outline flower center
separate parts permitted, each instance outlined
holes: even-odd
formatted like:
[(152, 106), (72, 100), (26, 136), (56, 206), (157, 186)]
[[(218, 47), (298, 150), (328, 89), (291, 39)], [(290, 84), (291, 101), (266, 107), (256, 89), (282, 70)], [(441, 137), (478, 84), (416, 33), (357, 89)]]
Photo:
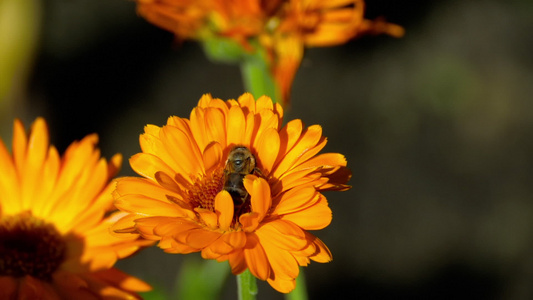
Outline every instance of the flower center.
[(224, 174), (222, 169), (219, 169), (210, 176), (206, 176), (197, 180), (192, 187), (190, 187), (188, 192), (189, 196), (189, 202), (192, 206), (194, 208), (198, 207), (214, 211), (214, 200), (216, 195), (223, 189), (224, 183)]
[(28, 275), (44, 280), (50, 280), (52, 275), (58, 268), (65, 259), (66, 249), (66, 243), (54, 225), (45, 223), (43, 220), (33, 217), (30, 212), (25, 212), (18, 215), (10, 216), (4, 216), (0, 218), (0, 276), (6, 276), (21, 277)]
[[(197, 179), (193, 186), (189, 187), (188, 191), (189, 201), (190, 204), (193, 209), (198, 207), (200, 208), (207, 209), (214, 212), (215, 210), (215, 198), (217, 194), (225, 188), (225, 182), (227, 179), (224, 173), (224, 169), (218, 169), (210, 175)], [(234, 215), (233, 226), (238, 222), (240, 215), (250, 212), (251, 208), (250, 206), (249, 195), (242, 196), (232, 190), (228, 190), (234, 201)], [(234, 180), (242, 180), (241, 176)], [(243, 185), (241, 190), (245, 191)]]

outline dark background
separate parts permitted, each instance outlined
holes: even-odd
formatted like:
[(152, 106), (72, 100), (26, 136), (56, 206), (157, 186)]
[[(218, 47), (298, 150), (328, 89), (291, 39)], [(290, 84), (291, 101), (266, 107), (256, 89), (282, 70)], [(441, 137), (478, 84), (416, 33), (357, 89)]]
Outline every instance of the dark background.
[[(334, 260), (327, 264), (312, 263), (305, 271), (311, 299), (400, 299), (533, 299), (533, 186), (533, 105), (531, 99), (533, 88), (533, 1), (460, 0), (434, 1), (367, 0), (367, 18), (383, 17), (406, 28), (406, 36), (400, 40), (385, 36), (361, 38), (339, 47), (308, 49), (292, 90), (292, 105), (284, 120), (300, 118), (308, 125), (321, 124), (329, 142), (325, 151), (344, 153), (353, 172), (351, 191), (326, 193), (333, 212), (333, 223), (327, 228), (316, 233), (331, 249)], [(186, 118), (204, 92), (223, 99), (236, 98), (243, 92), (239, 67), (209, 62), (195, 42), (176, 43), (172, 35), (149, 24), (135, 14), (135, 2), (123, 0), (42, 0), (42, 17), (38, 45), (24, 89), (14, 96), (16, 102), (2, 131), (4, 140), (8, 140), (13, 116), (21, 117), (28, 126), (37, 115), (47, 117), (53, 142), (62, 152), (72, 141), (94, 132), (99, 133), (102, 152), (108, 158), (119, 151), (126, 158), (121, 175), (133, 175), (126, 159), (139, 151), (138, 138), (145, 124), (163, 125), (170, 114)], [(117, 266), (171, 292), (175, 276), (184, 260), (195, 255), (168, 255), (154, 247), (122, 262)], [(260, 284), (259, 299), (283, 298), (265, 284)], [(234, 299), (235, 281), (229, 278), (222, 298)]]

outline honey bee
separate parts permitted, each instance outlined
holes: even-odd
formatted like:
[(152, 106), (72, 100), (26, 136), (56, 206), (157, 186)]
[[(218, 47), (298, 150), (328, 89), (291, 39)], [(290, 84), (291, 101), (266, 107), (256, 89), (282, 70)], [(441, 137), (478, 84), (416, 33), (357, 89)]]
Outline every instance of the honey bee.
[(241, 207), (248, 199), (248, 193), (243, 184), (244, 177), (249, 174), (255, 174), (262, 176), (261, 172), (256, 166), (256, 160), (254, 156), (248, 148), (244, 146), (236, 146), (229, 152), (224, 171), (224, 188), (232, 197), (236, 209)]

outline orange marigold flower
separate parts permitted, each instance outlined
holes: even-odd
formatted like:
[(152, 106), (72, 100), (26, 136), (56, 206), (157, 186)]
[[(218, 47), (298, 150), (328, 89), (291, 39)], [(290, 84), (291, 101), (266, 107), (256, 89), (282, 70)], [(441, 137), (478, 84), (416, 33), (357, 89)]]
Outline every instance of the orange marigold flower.
[[(175, 33), (178, 38), (204, 41), (214, 37), (227, 37), (241, 44), (243, 49), (249, 52), (254, 52), (258, 44), (266, 50), (271, 73), (276, 82), (284, 105), (288, 104), (292, 82), (302, 59), (305, 47), (318, 47), (339, 45), (364, 34), (388, 34), (397, 38), (404, 34), (404, 28), (380, 19), (373, 21), (364, 19), (365, 4), (363, 0), (233, 0), (136, 0), (138, 4), (138, 12), (151, 23)], [(256, 40), (260, 43), (250, 43)]]
[(292, 120), (282, 127), (283, 109), (264, 96), (255, 101), (251, 94), (244, 94), (236, 100), (222, 101), (205, 94), (190, 114), (190, 119), (170, 117), (164, 126), (147, 125), (140, 139), (142, 152), (131, 157), (130, 162), (132, 169), (145, 178), (131, 177), (119, 178), (115, 194), (115, 206), (130, 214), (118, 221), (113, 228), (117, 233), (139, 233), (146, 239), (159, 241), (158, 246), (169, 253), (184, 253), (201, 252), (203, 258), (229, 261), (233, 274), (239, 274), (248, 268), (256, 278), (268, 281), (276, 290), (286, 293), (294, 289), (300, 266), (306, 266), (310, 261), (327, 262), (331, 260), (331, 253), (323, 242), (307, 231), (321, 229), (329, 225), (332, 217), (327, 200), (321, 191), (350, 189), (346, 183), (351, 176), (344, 156), (337, 153), (317, 154), (327, 143), (320, 126), (315, 125), (305, 128), (301, 120)]
[(232, 38), (248, 47), (246, 39), (259, 35), (263, 30), (264, 26), (268, 19), (279, 7), (280, 0), (272, 0), (268, 1), (260, 0), (137, 0), (137, 10), (139, 14), (152, 23), (176, 34), (179, 39), (190, 39), (203, 40), (215, 36)]
[(150, 290), (147, 284), (112, 267), (117, 260), (130, 255), (148, 242), (134, 236), (123, 238), (110, 235), (109, 228), (123, 213), (109, 213), (114, 207), (111, 193), (115, 186), (109, 181), (117, 172), (122, 160), (121, 155), (117, 154), (108, 162), (100, 156), (99, 150), (94, 148), (99, 138), (94, 134), (70, 145), (62, 158), (54, 146), (50, 146), (47, 126), (41, 117), (33, 123), (28, 137), (20, 120), (15, 121), (11, 155), (0, 139), (0, 287), (0, 299), (133, 299), (138, 297), (134, 292)]

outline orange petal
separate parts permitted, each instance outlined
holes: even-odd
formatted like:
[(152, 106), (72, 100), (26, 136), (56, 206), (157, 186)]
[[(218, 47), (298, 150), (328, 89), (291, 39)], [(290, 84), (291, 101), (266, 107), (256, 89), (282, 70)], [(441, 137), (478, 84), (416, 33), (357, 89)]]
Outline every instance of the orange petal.
[(115, 268), (112, 268), (107, 270), (96, 272), (95, 276), (105, 281), (123, 289), (132, 291), (143, 292), (149, 291), (152, 289), (150, 285), (141, 280), (127, 274)]
[(222, 233), (208, 230), (203, 228), (201, 229), (194, 229), (187, 232), (185, 238), (185, 243), (191, 247), (199, 249), (202, 249), (212, 243), (220, 237)]
[(332, 255), (330, 251), (326, 245), (317, 237), (307, 232), (306, 231), (307, 239), (312, 240), (315, 247), (315, 252), (310, 258), (315, 261), (322, 263), (330, 262), (332, 259)]
[(222, 147), (217, 141), (212, 141), (214, 142), (209, 143), (205, 149), (203, 153), (203, 161), (205, 172), (206, 174), (210, 174), (216, 168), (220, 165), (223, 160), (222, 155), (223, 152)]
[(145, 177), (155, 181), (155, 172), (161, 171), (167, 174), (174, 174), (175, 172), (171, 167), (164, 162), (158, 157), (150, 154), (144, 153), (137, 153), (131, 157), (129, 161), (132, 169), (138, 174)]
[(36, 184), (41, 182), (42, 168), (46, 157), (49, 144), (48, 130), (45, 122), (43, 118), (37, 118), (32, 125), (27, 146), (26, 160), (23, 171), (24, 179), (22, 182), (22, 199), (23, 203), (35, 202), (35, 198), (34, 193), (40, 189), (35, 189)]
[(256, 112), (260, 112), (263, 110), (268, 110), (273, 111), (273, 103), (270, 97), (266, 96), (262, 96), (258, 98), (256, 102)]
[(276, 205), (274, 213), (280, 215), (296, 212), (306, 208), (318, 201), (318, 194), (313, 186), (308, 186), (301, 188), (294, 188), (288, 191), (281, 195), (281, 199), (277, 205)]
[(198, 103), (198, 107), (200, 107), (205, 108), (209, 106), (209, 104), (213, 99), (211, 95), (212, 94), (203, 94), (201, 98), (199, 99)]
[(313, 170), (304, 169), (298, 171), (292, 170), (284, 174), (279, 179), (279, 181), (274, 184), (271, 189), (273, 195), (277, 195), (282, 192), (289, 190), (293, 188), (308, 185), (312, 185), (315, 187), (320, 186), (327, 182), (329, 178), (322, 178), (322, 174), (317, 172), (315, 174)]
[(304, 231), (299, 227), (293, 223), (280, 220), (275, 220), (265, 224), (256, 230), (256, 234), (261, 242), (266, 241), (278, 248), (288, 250), (300, 250), (306, 247), (308, 243), (305, 237)]
[(216, 213), (208, 209), (198, 207), (193, 210), (199, 214), (200, 218), (205, 224), (209, 229), (214, 230), (218, 228), (217, 215)]
[(161, 127), (154, 125), (150, 124), (146, 124), (148, 125), (145, 125), (144, 130), (145, 133), (158, 137), (159, 136), (159, 132), (161, 128)]
[(292, 149), (292, 148), (300, 138), (303, 128), (303, 122), (299, 119), (295, 119), (288, 122), (280, 131), (280, 139), (282, 142), (280, 150), (284, 153), (286, 153)]
[(191, 112), (190, 116), (191, 130), (196, 141), (198, 145), (199, 149), (204, 149), (209, 143), (214, 141), (208, 137), (205, 120), (205, 110), (199, 107), (195, 107)]
[(259, 142), (257, 148), (258, 156), (257, 154), (258, 159), (260, 158), (261, 165), (266, 174), (269, 174), (279, 154), (280, 143), (280, 139), (277, 129), (271, 128), (264, 131), (262, 135), (259, 138)]
[(238, 99), (238, 101), (240, 105), (243, 109), (246, 108), (245, 111), (245, 113), (255, 113), (256, 111), (255, 107), (256, 103), (256, 102), (252, 94), (250, 93), (243, 93)]
[(264, 250), (255, 234), (248, 234), (247, 237), (246, 245), (243, 252), (246, 263), (251, 273), (256, 277), (262, 280), (266, 280), (270, 276), (271, 268)]
[(324, 167), (329, 167), (346, 166), (347, 164), (345, 156), (339, 153), (324, 153), (319, 155), (318, 155), (309, 159), (303, 163), (298, 166), (298, 170), (309, 168)]
[(231, 268), (232, 274), (237, 275), (243, 272), (247, 269), (246, 261), (244, 255), (245, 254), (241, 251), (237, 251), (229, 255), (229, 263)]
[(252, 213), (247, 213), (243, 214), (239, 217), (239, 221), (242, 225), (243, 231), (248, 232), (252, 232), (258, 227), (259, 223), (260, 214), (256, 212), (250, 212)]
[(274, 275), (274, 278), (268, 278), (267, 281), (271, 286), (279, 292), (284, 293), (288, 293), (295, 289), (296, 285), (296, 283), (294, 279), (288, 279), (280, 277), (275, 277)]
[(149, 198), (143, 195), (124, 195), (115, 201), (115, 206), (123, 211), (150, 216), (184, 217), (190, 216), (190, 213), (185, 210), (179, 206), (172, 203), (165, 202), (158, 199)]
[(166, 247), (166, 245), (164, 244), (159, 244), (157, 245), (167, 253), (178, 254), (187, 254), (197, 252), (201, 250), (199, 249), (193, 248), (187, 245), (179, 243), (174, 240), (171, 240), (170, 246)]
[(210, 251), (218, 256), (231, 253), (236, 250), (244, 247), (246, 243), (246, 236), (244, 232), (240, 231), (230, 232), (225, 233), (218, 239), (207, 247), (211, 250)]
[(94, 300), (94, 294), (90, 292), (90, 287), (87, 281), (83, 278), (77, 274), (73, 274), (68, 272), (63, 271), (59, 271), (53, 274), (53, 281), (56, 288), (62, 299), (91, 299), (91, 296)]
[(289, 104), (291, 87), (295, 76), (303, 57), (304, 45), (300, 37), (295, 35), (290, 35), (276, 39), (275, 48), (277, 59), (273, 72), (274, 74), (274, 78), (279, 88), (281, 94), (282, 102), (285, 107)]
[(326, 175), (329, 181), (317, 187), (318, 190), (330, 190), (345, 191), (351, 188), (352, 186), (344, 184), (351, 178), (352, 174), (351, 170), (345, 167), (339, 167), (334, 173)]
[(115, 222), (115, 223), (111, 225), (110, 229), (110, 233), (113, 234), (114, 232), (135, 233), (136, 233), (135, 224), (135, 220), (142, 217), (132, 214), (128, 214), (123, 217)]
[(181, 187), (176, 183), (172, 177), (165, 173), (161, 171), (159, 171), (154, 174), (157, 182), (161, 187), (168, 191), (175, 192), (173, 193), (179, 194), (181, 191)]
[(261, 244), (265, 250), (265, 252), (267, 255), (270, 266), (271, 264), (272, 272), (270, 278), (280, 278), (288, 280), (292, 280), (298, 276), (299, 272), (299, 266), (296, 260), (293, 256), (289, 251), (280, 249), (268, 242), (264, 243), (262, 240)]
[(255, 133), (252, 137), (251, 143), (255, 149), (256, 147), (257, 149), (260, 139), (265, 131), (273, 128), (278, 131), (278, 124), (279, 119), (272, 111), (264, 110), (259, 114), (255, 116), (255, 124), (257, 128), (255, 129)]
[[(254, 114), (248, 114), (246, 117), (246, 129), (245, 134), (242, 141), (246, 141), (245, 146), (250, 146), (250, 148), (253, 144), (253, 138), (256, 133), (256, 129), (255, 126), (256, 124), (256, 118)], [(257, 121), (258, 123), (260, 120)]]
[[(167, 119), (167, 125), (170, 125), (176, 127), (181, 130), (187, 133), (188, 136), (192, 136), (192, 133), (190, 129), (190, 122), (188, 119), (175, 116), (172, 116)], [(153, 134), (157, 136), (159, 135), (157, 134)]]
[[(166, 218), (162, 218), (156, 219), (155, 216), (151, 226), (154, 226), (153, 233), (162, 236), (176, 236), (181, 235), (185, 232), (195, 229), (203, 228), (198, 224), (196, 222), (184, 219), (172, 218), (164, 217)], [(150, 218), (146, 218), (145, 220)]]
[(289, 214), (282, 215), (282, 220), (290, 221), (294, 223), (304, 229), (309, 230), (316, 230), (323, 229), (331, 223), (332, 217), (332, 213), (324, 197), (322, 195), (322, 200), (318, 202), (314, 205), (307, 208), (305, 210)]
[(227, 132), (228, 136), (227, 145), (241, 145), (245, 136), (246, 124), (246, 120), (243, 112), (241, 108), (237, 106), (234, 106), (230, 108), (227, 121)]
[(209, 141), (216, 141), (223, 145), (227, 145), (226, 138), (226, 126), (225, 115), (218, 109), (214, 108), (210, 108), (206, 110), (206, 112), (204, 121), (206, 125), (207, 136)]
[(270, 208), (272, 201), (270, 194), (270, 188), (268, 183), (265, 179), (261, 178), (251, 175), (247, 175), (243, 181), (244, 185), (246, 189), (250, 194), (251, 203), (252, 211), (259, 213), (259, 222), (262, 220)]
[(168, 157), (168, 153), (161, 151), (164, 149), (161, 141), (159, 137), (160, 131), (161, 128), (153, 125), (150, 127), (145, 127), (145, 132), (149, 128), (157, 128), (157, 131), (153, 130), (149, 131), (157, 134), (156, 135), (147, 132), (139, 136), (139, 142), (142, 152), (156, 155), (157, 156), (163, 156)]
[(114, 197), (117, 198), (123, 195), (134, 194), (143, 195), (149, 198), (158, 199), (162, 200), (167, 199), (167, 195), (181, 198), (181, 195), (165, 189), (153, 181), (144, 178), (134, 177), (123, 177), (117, 179), (117, 183)]
[(273, 174), (274, 177), (281, 177), (284, 173), (302, 163), (316, 154), (324, 147), (326, 142), (325, 138), (322, 138), (322, 128), (317, 125), (307, 127), (307, 130), (303, 133), (298, 141), (294, 146), (283, 158), (279, 163)]
[(176, 172), (167, 174), (181, 173), (182, 174), (195, 176), (201, 173), (202, 169), (198, 162), (202, 161), (201, 153), (199, 153), (197, 147), (191, 145), (194, 143), (190, 140), (186, 133), (175, 127), (171, 126), (164, 126), (160, 132), (160, 136), (163, 146), (170, 155), (171, 161), (165, 160), (165, 163), (169, 164)]
[(23, 170), (23, 162), (26, 158), (27, 144), (27, 139), (25, 130), (24, 126), (20, 120), (16, 119), (14, 122), (13, 134), (12, 153), (15, 164), (17, 170)]
[(135, 221), (136, 227), (141, 234), (146, 238), (158, 240), (162, 238), (159, 234), (164, 235), (171, 234), (169, 233), (176, 234), (182, 231), (188, 229), (187, 225), (192, 226), (193, 222), (184, 221), (183, 219), (172, 217), (163, 217), (158, 216), (154, 217), (138, 217)]
[(6, 214), (13, 214), (21, 210), (20, 204), (19, 200), (20, 186), (18, 182), (18, 176), (15, 169), (12, 158), (4, 144), (0, 138), (0, 194), (3, 195), (2, 200), (2, 207), (0, 207), (0, 212), (2, 211)]
[(227, 191), (223, 190), (215, 196), (215, 210), (218, 217), (218, 222), (221, 230), (226, 231), (229, 229), (233, 220), (234, 210), (234, 205), (233, 200), (231, 196)]
[(208, 107), (211, 108), (216, 108), (220, 110), (224, 115), (227, 115), (229, 111), (228, 106), (228, 105), (226, 102), (219, 98), (214, 98), (209, 102)]

